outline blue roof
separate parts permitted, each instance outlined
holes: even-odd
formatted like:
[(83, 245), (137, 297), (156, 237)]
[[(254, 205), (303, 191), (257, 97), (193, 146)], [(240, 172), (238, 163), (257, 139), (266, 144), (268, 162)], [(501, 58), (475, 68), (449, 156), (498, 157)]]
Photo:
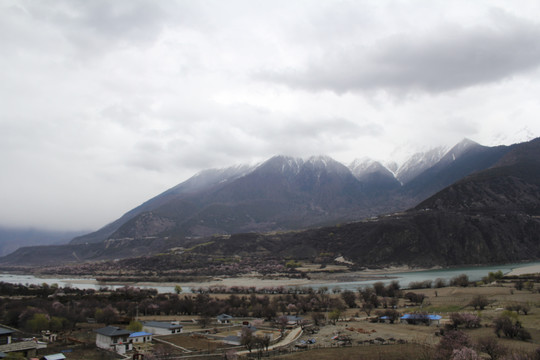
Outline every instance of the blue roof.
[(414, 319), (418, 320), (423, 319), (435, 320), (439, 320), (443, 317), (439, 315), (417, 314), (405, 314), (400, 318), (405, 320), (410, 319)]
[(147, 336), (151, 336), (152, 334), (147, 332), (141, 331), (143, 332), (135, 332), (129, 335), (129, 337), (134, 337)]

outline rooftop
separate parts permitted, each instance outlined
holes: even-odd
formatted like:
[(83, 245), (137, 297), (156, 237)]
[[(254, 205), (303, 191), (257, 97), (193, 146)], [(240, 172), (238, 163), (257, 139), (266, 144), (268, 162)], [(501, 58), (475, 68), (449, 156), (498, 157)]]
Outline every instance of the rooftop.
[(119, 328), (119, 327), (108, 326), (106, 327), (94, 330), (96, 333), (107, 336), (111, 337), (118, 336), (130, 335), (130, 331)]
[(42, 357), (42, 359), (47, 360), (61, 360), (66, 359), (65, 355), (61, 353), (57, 353), (57, 354), (46, 355)]
[(144, 323), (143, 321), (143, 326), (158, 328), (169, 329), (178, 329), (183, 328), (183, 325), (178, 324), (169, 322), (149, 321), (145, 321)]
[(14, 333), (16, 331), (0, 326), (0, 335), (6, 335)]
[(152, 336), (152, 334), (147, 332), (141, 331), (143, 332), (135, 332), (129, 335), (130, 338), (144, 336)]

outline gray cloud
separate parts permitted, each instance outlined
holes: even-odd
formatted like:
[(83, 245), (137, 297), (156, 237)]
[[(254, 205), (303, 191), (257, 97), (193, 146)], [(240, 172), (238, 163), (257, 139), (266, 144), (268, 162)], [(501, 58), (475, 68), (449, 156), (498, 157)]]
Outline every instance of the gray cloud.
[[(515, 129), (530, 129), (530, 133), (540, 133), (539, 72), (514, 77), (536, 67), (539, 61), (537, 15), (540, 11), (538, 2), (502, 0), (496, 3), (507, 10), (486, 16), (491, 0), (432, 1), (419, 7), (418, 2), (383, 0), (375, 2), (356, 1), (266, 0), (194, 1), (106, 0), (5, 0), (0, 3), (0, 184), (0, 225), (44, 226), (50, 228), (96, 228), (203, 169), (262, 161), (278, 153), (301, 157), (325, 153), (345, 163), (362, 156), (386, 160), (397, 145), (439, 145), (468, 137), (490, 146), (491, 133), (507, 143), (524, 139)], [(426, 91), (439, 96), (423, 96)]]
[(421, 37), (408, 34), (396, 35), (380, 40), (369, 46), (365, 45), (349, 46), (344, 49), (329, 47), (326, 53), (302, 68), (291, 70), (265, 72), (258, 74), (260, 79), (284, 84), (293, 87), (316, 91), (329, 90), (339, 93), (350, 91), (381, 90), (396, 92), (419, 91), (437, 93), (500, 81), (540, 66), (540, 25), (518, 20), (500, 12), (496, 19), (503, 23), (497, 23), (490, 27), (479, 27), (442, 26)]

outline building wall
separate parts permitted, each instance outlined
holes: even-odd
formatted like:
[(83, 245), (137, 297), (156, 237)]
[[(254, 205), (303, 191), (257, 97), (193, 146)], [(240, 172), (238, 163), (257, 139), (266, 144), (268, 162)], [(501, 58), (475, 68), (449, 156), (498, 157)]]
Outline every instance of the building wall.
[(10, 344), (11, 342), (11, 335), (3, 335), (5, 336), (0, 336), (0, 345)]
[(112, 343), (112, 339), (109, 337), (98, 333), (96, 337), (96, 346), (103, 349), (110, 350), (111, 350)]
[(143, 326), (143, 331), (151, 333), (155, 335), (168, 335), (182, 332), (182, 329), (174, 329), (175, 333), (171, 330), (162, 328), (153, 327), (149, 326)]
[(134, 343), (140, 343), (151, 342), (152, 340), (152, 336), (150, 335), (146, 336), (142, 336), (138, 337), (130, 338), (133, 342)]
[(127, 337), (123, 338), (119, 337), (120, 338), (112, 338), (98, 333), (96, 337), (96, 346), (100, 348), (117, 352), (119, 354), (125, 354), (126, 351), (132, 350), (132, 344), (128, 343)]

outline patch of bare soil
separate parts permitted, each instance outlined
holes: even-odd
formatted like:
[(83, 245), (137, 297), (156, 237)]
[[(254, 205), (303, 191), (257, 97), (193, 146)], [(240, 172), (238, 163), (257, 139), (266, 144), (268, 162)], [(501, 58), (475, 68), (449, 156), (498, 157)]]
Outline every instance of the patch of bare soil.
[(335, 325), (328, 325), (321, 327), (317, 333), (312, 334), (305, 332), (299, 340), (303, 340), (307, 342), (315, 339), (314, 343), (324, 347), (336, 346), (344, 339), (349, 338), (352, 345), (383, 344), (408, 343), (415, 343), (433, 345), (438, 341), (435, 336), (436, 326), (397, 324), (375, 323), (371, 323), (367, 321), (350, 321), (346, 322), (340, 322)]

